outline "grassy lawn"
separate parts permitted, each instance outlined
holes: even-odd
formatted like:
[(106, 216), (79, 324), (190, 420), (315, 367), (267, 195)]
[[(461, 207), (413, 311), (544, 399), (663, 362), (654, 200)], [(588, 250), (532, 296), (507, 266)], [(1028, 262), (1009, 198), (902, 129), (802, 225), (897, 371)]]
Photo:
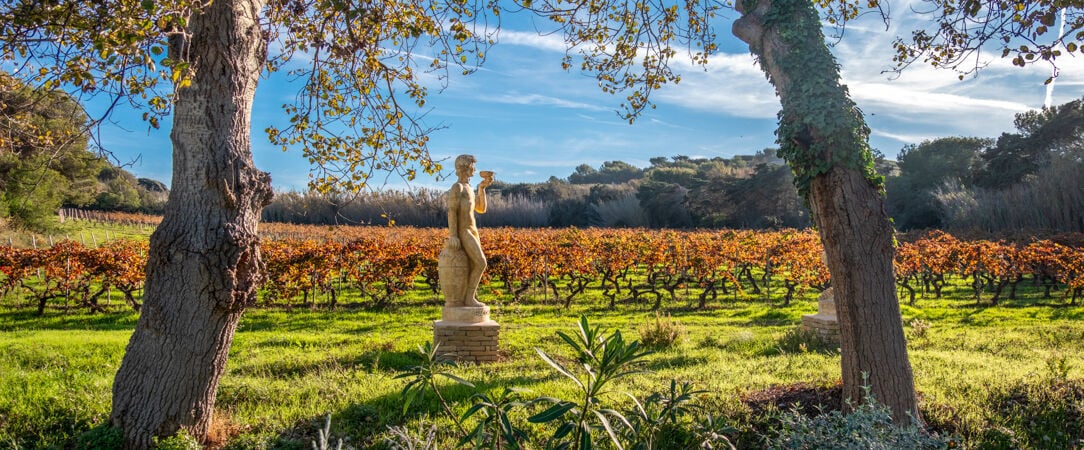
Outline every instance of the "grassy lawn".
[[(454, 425), (430, 395), (403, 413), (400, 393), (406, 381), (393, 377), (424, 359), (416, 347), (432, 339), (431, 322), (439, 318), (439, 307), (430, 294), (414, 294), (379, 312), (356, 305), (333, 311), (251, 309), (242, 320), (218, 394), (216, 440), (227, 448), (308, 448), (328, 413), (332, 418), (332, 434), (360, 448), (383, 447), (388, 425), (402, 425), (418, 433), (435, 423), (442, 448), (455, 447)], [(1036, 306), (1029, 294), (995, 307), (981, 307), (966, 298), (920, 299), (915, 307), (902, 306), (911, 357), (925, 418), (936, 429), (957, 433), (967, 448), (1065, 448), (1079, 445), (1084, 382), (1084, 307)], [(740, 447), (760, 447), (773, 422), (773, 411), (754, 413), (741, 399), (769, 387), (802, 383), (826, 387), (836, 385), (840, 376), (838, 349), (809, 341), (795, 331), (801, 315), (815, 312), (813, 294), (786, 307), (767, 305), (760, 299), (728, 299), (708, 310), (688, 310), (680, 300), (665, 312), (686, 331), (680, 341), (647, 357), (646, 373), (621, 380), (608, 401), (620, 409), (632, 404), (620, 391), (642, 398), (669, 387), (669, 380), (687, 381), (704, 391), (697, 402), (731, 427), (729, 437)], [(94, 315), (52, 312), (37, 318), (30, 310), (0, 310), (0, 448), (61, 448), (71, 445), (78, 434), (108, 419), (110, 386), (137, 317), (129, 311)], [(501, 323), (501, 363), (460, 366), (453, 372), (493, 395), (507, 385), (528, 389), (527, 399), (542, 395), (573, 399), (573, 385), (544, 363), (534, 349), (539, 348), (559, 358), (571, 355), (555, 331), (573, 332), (579, 315), (635, 340), (640, 328), (656, 317), (642, 305), (621, 305), (609, 311), (602, 300), (578, 302), (570, 310), (551, 304), (503, 304), (490, 297), (494, 319)], [(441, 389), (459, 415), (468, 409), (473, 389), (446, 380)], [(553, 430), (525, 422), (528, 410), (512, 414), (534, 436), (547, 436)]]

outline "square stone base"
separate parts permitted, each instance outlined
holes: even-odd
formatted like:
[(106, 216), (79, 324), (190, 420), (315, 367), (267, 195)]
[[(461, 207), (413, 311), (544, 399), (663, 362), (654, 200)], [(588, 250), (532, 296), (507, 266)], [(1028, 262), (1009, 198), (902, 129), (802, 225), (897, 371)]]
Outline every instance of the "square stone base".
[(438, 354), (446, 358), (461, 362), (495, 362), (498, 358), (500, 325), (496, 321), (489, 320), (482, 322), (472, 323), (452, 322), (442, 320), (434, 322), (434, 344), (438, 346)]
[(815, 315), (804, 315), (802, 318), (801, 330), (815, 334), (818, 338), (826, 342), (838, 344), (840, 342), (839, 325), (838, 320), (835, 316), (831, 316), (820, 314)]

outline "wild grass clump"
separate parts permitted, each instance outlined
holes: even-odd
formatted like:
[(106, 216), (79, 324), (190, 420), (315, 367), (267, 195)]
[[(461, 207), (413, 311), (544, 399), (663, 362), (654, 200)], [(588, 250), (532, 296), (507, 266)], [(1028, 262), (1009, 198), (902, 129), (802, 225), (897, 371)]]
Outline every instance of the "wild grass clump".
[(836, 354), (839, 352), (839, 342), (826, 339), (815, 332), (798, 327), (794, 327), (786, 332), (778, 340), (773, 353), (786, 354), (811, 353)]
[(639, 327), (640, 341), (643, 346), (657, 350), (667, 349), (672, 347), (679, 343), (686, 333), (685, 329), (679, 322), (668, 315), (663, 315), (656, 312), (654, 320), (650, 320)]

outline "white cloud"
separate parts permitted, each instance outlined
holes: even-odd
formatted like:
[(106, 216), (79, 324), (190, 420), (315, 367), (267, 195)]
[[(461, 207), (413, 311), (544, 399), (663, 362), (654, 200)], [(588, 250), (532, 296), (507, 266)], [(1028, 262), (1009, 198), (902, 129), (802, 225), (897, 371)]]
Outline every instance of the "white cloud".
[(996, 110), (1006, 111), (1014, 113), (1027, 110), (1028, 106), (1017, 102), (989, 99), (919, 90), (904, 86), (895, 85), (887, 83), (868, 83), (856, 82), (848, 84), (852, 97), (858, 105), (873, 104), (887, 108), (896, 108), (906, 111), (910, 114), (930, 114), (934, 113), (943, 114), (956, 114), (960, 113)]
[(934, 139), (941, 136), (929, 134), (901, 134), (893, 133), (876, 129), (873, 129), (870, 135), (883, 137), (904, 144), (912, 144)]
[(774, 118), (779, 108), (779, 103), (773, 89), (755, 63), (753, 57), (747, 54), (719, 54), (711, 57), (707, 66), (694, 66), (686, 60), (675, 60), (675, 67), (681, 71), (682, 79), (679, 84), (665, 86), (653, 94), (656, 101), (696, 110), (748, 118)]
[(536, 32), (503, 29), (499, 32), (498, 39), (499, 45), (513, 45), (524, 46), (544, 51), (564, 53), (567, 47), (563, 36), (557, 33), (543, 34)]
[(594, 111), (608, 111), (609, 109), (601, 106), (578, 102), (541, 94), (521, 94), (512, 93), (496, 96), (480, 96), (479, 100), (503, 104), (524, 105), (534, 105), (553, 106), (561, 108), (589, 110)]

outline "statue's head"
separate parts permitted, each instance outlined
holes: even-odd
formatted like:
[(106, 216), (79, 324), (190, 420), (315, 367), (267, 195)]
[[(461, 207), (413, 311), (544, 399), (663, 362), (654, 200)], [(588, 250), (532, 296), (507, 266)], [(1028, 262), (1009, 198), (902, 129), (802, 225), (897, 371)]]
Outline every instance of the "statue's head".
[(472, 155), (467, 154), (463, 154), (458, 156), (455, 160), (455, 166), (456, 174), (459, 175), (466, 173), (470, 176), (469, 171), (472, 165), (476, 163), (476, 158)]

